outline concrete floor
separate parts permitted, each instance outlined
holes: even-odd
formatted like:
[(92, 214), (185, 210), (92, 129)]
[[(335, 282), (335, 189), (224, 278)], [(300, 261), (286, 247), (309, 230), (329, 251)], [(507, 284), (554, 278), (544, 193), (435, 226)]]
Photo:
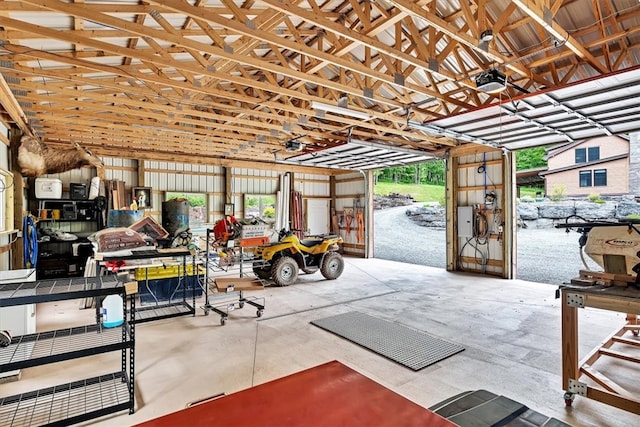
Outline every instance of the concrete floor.
[[(463, 391), (485, 389), (518, 401), (537, 411), (576, 426), (623, 426), (640, 425), (639, 416), (578, 396), (571, 407), (565, 407), (561, 382), (560, 303), (555, 298), (555, 286), (529, 282), (450, 273), (441, 269), (382, 260), (347, 258), (344, 273), (337, 281), (325, 281), (320, 274), (303, 275), (297, 284), (286, 288), (270, 287), (245, 294), (265, 299), (266, 308), (262, 318), (256, 319), (256, 310), (250, 306), (232, 312), (225, 326), (220, 326), (220, 317), (214, 313), (205, 316), (199, 308), (196, 316), (181, 317), (141, 324), (136, 327), (136, 413), (112, 415), (87, 424), (103, 426), (130, 425), (184, 408), (188, 403), (221, 393), (231, 393), (336, 359), (425, 408)], [(310, 324), (312, 320), (350, 311), (357, 311), (408, 326), (465, 346), (465, 351), (419, 371), (415, 372)], [(66, 362), (23, 370), (21, 381), (2, 385), (2, 396), (118, 370), (119, 352)], [(593, 309), (580, 310), (580, 358), (624, 322), (624, 315)], [(45, 303), (38, 306), (38, 329), (48, 330), (64, 324), (92, 323), (93, 310), (79, 310), (76, 302)], [(616, 364), (617, 375), (637, 387), (637, 372)], [(259, 425), (259, 414), (248, 414), (238, 425)]]

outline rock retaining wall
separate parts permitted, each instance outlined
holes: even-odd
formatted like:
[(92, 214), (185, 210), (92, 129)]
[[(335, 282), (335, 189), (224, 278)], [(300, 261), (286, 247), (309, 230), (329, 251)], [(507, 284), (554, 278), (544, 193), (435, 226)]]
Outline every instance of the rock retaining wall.
[[(549, 200), (528, 202), (518, 201), (517, 206), (517, 213), (519, 218), (527, 227), (536, 228), (549, 228), (571, 216), (576, 216), (586, 221), (603, 220), (619, 220), (632, 215), (640, 215), (640, 203), (636, 202), (635, 196), (623, 196), (614, 200), (608, 200), (603, 203), (596, 203), (586, 200), (567, 200), (554, 202)], [(421, 226), (440, 228), (446, 226), (446, 218), (444, 208), (437, 203), (421, 205), (414, 204), (406, 210), (406, 215)], [(402, 206), (401, 203), (393, 206)]]
[(393, 193), (386, 196), (374, 196), (373, 209), (382, 209), (391, 207), (406, 206), (411, 205), (415, 203), (415, 201), (411, 195), (402, 195), (397, 193)]
[(551, 201), (522, 202), (518, 202), (517, 207), (517, 211), (519, 218), (527, 224), (536, 227), (543, 227), (552, 226), (554, 223), (561, 222), (566, 218), (572, 216), (576, 216), (586, 221), (603, 220), (619, 220), (627, 217), (630, 215), (640, 215), (640, 203), (637, 203), (634, 196), (623, 196), (613, 200), (608, 200), (601, 203), (596, 203), (586, 200), (567, 200), (555, 202)]

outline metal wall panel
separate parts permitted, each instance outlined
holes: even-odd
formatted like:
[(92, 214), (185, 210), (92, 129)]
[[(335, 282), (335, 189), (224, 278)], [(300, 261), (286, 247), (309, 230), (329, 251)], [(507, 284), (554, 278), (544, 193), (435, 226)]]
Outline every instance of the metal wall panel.
[(105, 180), (117, 180), (124, 181), (128, 187), (135, 186), (137, 185), (137, 167), (136, 160), (106, 157), (102, 159), (105, 166)]
[(204, 165), (193, 165), (180, 163), (166, 162), (148, 162), (145, 166), (145, 184), (154, 190), (161, 191), (195, 193), (208, 193), (218, 191), (223, 191), (221, 184), (222, 169), (220, 167)]
[(304, 197), (330, 197), (330, 177), (325, 175), (320, 175), (304, 174), (302, 177), (296, 175), (296, 190), (301, 191)]

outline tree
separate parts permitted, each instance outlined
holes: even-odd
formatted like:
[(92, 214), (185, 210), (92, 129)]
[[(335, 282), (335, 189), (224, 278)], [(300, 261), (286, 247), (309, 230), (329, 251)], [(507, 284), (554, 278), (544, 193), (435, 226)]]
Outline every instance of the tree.
[(546, 152), (545, 147), (534, 147), (532, 148), (524, 149), (516, 151), (516, 170), (523, 170), (536, 168), (543, 167), (547, 166), (547, 162), (544, 158)]
[(406, 166), (398, 166), (384, 169), (376, 172), (376, 182), (388, 182), (414, 184), (429, 184), (444, 185), (444, 160), (434, 160), (428, 162)]

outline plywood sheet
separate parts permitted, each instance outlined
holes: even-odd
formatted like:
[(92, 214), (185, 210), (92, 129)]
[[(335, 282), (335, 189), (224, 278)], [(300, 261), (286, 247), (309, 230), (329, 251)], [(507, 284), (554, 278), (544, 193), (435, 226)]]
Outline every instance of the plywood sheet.
[(230, 278), (226, 277), (224, 278), (216, 278), (215, 280), (216, 290), (220, 292), (226, 292), (228, 286), (233, 285), (234, 290), (260, 290), (265, 289), (261, 281), (255, 278)]

